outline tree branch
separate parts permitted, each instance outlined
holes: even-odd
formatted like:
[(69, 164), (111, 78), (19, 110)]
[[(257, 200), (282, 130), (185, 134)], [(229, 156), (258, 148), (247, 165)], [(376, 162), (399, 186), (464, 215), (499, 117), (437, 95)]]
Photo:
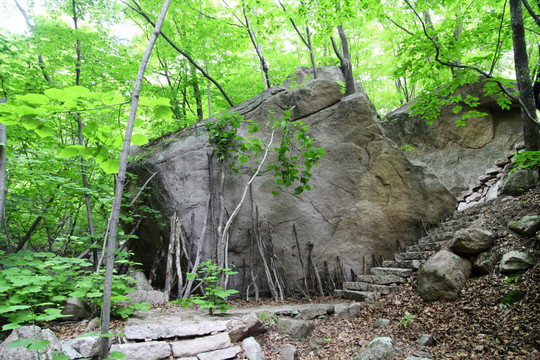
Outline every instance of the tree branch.
[[(224, 90), (217, 81), (212, 78), (201, 66), (199, 66), (191, 56), (181, 49), (170, 39), (160, 30), (160, 35), (177, 51), (183, 56), (199, 70), (203, 75), (206, 78), (214, 84), (220, 91), (230, 106), (233, 108), (234, 104), (228, 96)], [(122, 1), (125, 5), (145, 18), (146, 21), (154, 27), (155, 27), (155, 24), (143, 10), (136, 0), (132, 0), (138, 8), (138, 10), (127, 3)]]
[(534, 11), (527, 1), (528, 0), (521, 0), (521, 1), (523, 5), (527, 10), (538, 26), (540, 26), (540, 19), (538, 16)]

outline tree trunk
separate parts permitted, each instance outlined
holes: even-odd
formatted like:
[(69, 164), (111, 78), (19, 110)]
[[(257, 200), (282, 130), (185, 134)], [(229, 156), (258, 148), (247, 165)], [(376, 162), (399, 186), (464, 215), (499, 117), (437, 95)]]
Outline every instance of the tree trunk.
[(340, 61), (340, 67), (345, 78), (345, 96), (350, 95), (356, 93), (354, 78), (352, 71), (352, 65), (351, 58), (349, 50), (347, 38), (342, 25), (339, 25), (337, 28), (340, 38), (342, 51), (339, 50), (333, 38), (331, 37), (332, 44), (336, 55)]
[(102, 336), (100, 345), (99, 358), (104, 359), (107, 357), (109, 348), (109, 337), (105, 337), (109, 332), (111, 309), (112, 281), (114, 266), (114, 254), (116, 247), (116, 241), (123, 190), (125, 182), (126, 174), (127, 162), (134, 125), (144, 74), (146, 68), (155, 43), (161, 31), (161, 28), (170, 4), (170, 0), (164, 0), (162, 8), (154, 30), (141, 61), (140, 67), (137, 75), (133, 92), (131, 105), (122, 150), (120, 156), (119, 170), (116, 183), (114, 200), (111, 212), (110, 231), (108, 241), (106, 270), (103, 297), (102, 313), (101, 320), (101, 332)]
[(525, 146), (526, 150), (533, 151), (540, 150), (540, 136), (539, 132), (538, 119), (536, 115), (536, 108), (529, 68), (523, 18), (521, 0), (510, 0), (509, 2), (511, 15), (512, 33), (513, 40), (515, 69), (518, 88), (522, 102), (521, 115), (523, 123), (523, 133)]
[[(3, 221), (5, 213), (5, 200), (7, 191), (6, 164), (7, 138), (7, 132), (6, 125), (0, 123), (0, 224)], [(0, 103), (6, 103), (8, 98), (4, 97), (0, 98)]]
[(257, 42), (255, 31), (251, 25), (247, 16), (245, 6), (243, 9), (243, 13), (245, 21), (245, 26), (247, 30), (253, 46), (258, 57), (260, 62), (261, 72), (262, 70), (265, 85), (265, 89), (270, 88), (271, 86), (268, 71), (268, 67), (265, 59), (263, 53), (261, 44)]

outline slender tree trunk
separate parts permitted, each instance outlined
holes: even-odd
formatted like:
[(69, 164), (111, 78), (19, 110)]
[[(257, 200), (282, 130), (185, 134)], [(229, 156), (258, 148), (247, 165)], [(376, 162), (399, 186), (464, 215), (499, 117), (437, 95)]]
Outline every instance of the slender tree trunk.
[(345, 96), (350, 95), (356, 93), (354, 78), (352, 71), (352, 65), (351, 58), (349, 50), (347, 38), (342, 25), (339, 25), (337, 28), (340, 38), (342, 51), (339, 50), (333, 38), (331, 36), (331, 41), (336, 55), (340, 61), (340, 67), (342, 71), (345, 78)]
[(523, 123), (523, 133), (525, 146), (526, 150), (533, 151), (540, 150), (540, 136), (534, 96), (530, 74), (523, 20), (521, 0), (509, 0), (510, 7), (512, 30), (514, 53), (514, 59), (518, 88), (522, 102), (521, 116)]
[[(89, 234), (91, 238), (90, 242), (94, 241), (94, 233), (93, 216), (90, 197), (89, 193), (86, 191), (84, 195), (87, 215), (88, 228)], [(81, 64), (81, 51), (80, 40), (77, 36), (76, 43), (76, 54), (77, 58), (76, 71), (76, 85), (80, 86)], [(77, 113), (75, 117), (77, 121), (78, 129), (78, 144), (84, 147), (84, 142), (82, 132), (83, 125), (81, 114)], [(80, 159), (81, 163), (81, 174), (84, 189), (89, 189), (85, 159), (81, 157)], [(76, 10), (76, 1), (72, 0), (72, 6), (74, 26), (75, 30), (78, 31), (78, 18)], [(97, 247), (92, 250), (93, 255), (93, 259), (95, 270), (97, 270), (98, 256)]]
[(264, 57), (261, 44), (257, 42), (256, 34), (248, 19), (245, 7), (243, 9), (243, 13), (245, 21), (245, 26), (247, 30), (253, 46), (257, 55), (259, 59), (261, 70), (263, 74), (263, 77), (265, 85), (265, 89), (272, 87), (271, 86), (268, 71), (268, 66)]
[[(114, 200), (111, 212), (110, 231), (108, 241), (106, 269), (101, 320), (101, 334), (106, 336), (109, 332), (111, 309), (112, 282), (114, 266), (114, 254), (116, 247), (116, 241), (123, 190), (125, 182), (127, 162), (134, 125), (144, 73), (146, 68), (155, 43), (161, 31), (161, 28), (170, 4), (170, 0), (164, 0), (162, 8), (154, 30), (141, 61), (140, 67), (137, 75), (133, 92), (131, 106), (125, 133), (123, 146), (120, 158), (119, 170), (116, 183)], [(100, 345), (99, 358), (104, 360), (107, 356), (109, 347), (109, 337), (102, 336)]]
[[(7, 142), (7, 130), (6, 125), (0, 123), (0, 223), (2, 223), (4, 219), (5, 215), (5, 201), (7, 190), (7, 179), (6, 174), (7, 164), (6, 160)], [(0, 103), (6, 103), (8, 97), (4, 96), (0, 99)]]

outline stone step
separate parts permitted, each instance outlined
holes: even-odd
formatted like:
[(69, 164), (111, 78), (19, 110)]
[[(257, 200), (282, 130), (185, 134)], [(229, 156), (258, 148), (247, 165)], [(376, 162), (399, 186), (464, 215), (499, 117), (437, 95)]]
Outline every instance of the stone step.
[(407, 281), (407, 279), (403, 277), (394, 275), (358, 275), (357, 277), (357, 281), (370, 283), (375, 284), (382, 284), (380, 285), (391, 284), (402, 283)]
[(439, 242), (435, 242), (420, 244), (408, 246), (406, 249), (407, 252), (431, 251), (437, 251), (441, 249), (442, 247), (446, 242), (444, 241), (437, 241)]
[(379, 299), (381, 294), (377, 292), (367, 291), (345, 290), (334, 290), (334, 296), (351, 300), (358, 301), (375, 301)]
[(405, 278), (407, 278), (411, 276), (413, 272), (413, 270), (408, 268), (403, 268), (381, 267), (374, 267), (372, 268), (371, 269), (371, 273), (375, 275), (393, 275)]
[(410, 260), (392, 261), (384, 260), (382, 266), (385, 267), (400, 268), (419, 269), (425, 261), (423, 260)]
[(446, 241), (452, 239), (454, 236), (456, 231), (435, 232), (425, 237), (421, 238), (418, 242), (420, 244), (431, 243), (435, 242)]
[(423, 251), (419, 252), (409, 252), (399, 253), (394, 256), (396, 261), (409, 260), (426, 260), (430, 257), (431, 253), (430, 251)]
[(363, 282), (357, 282), (344, 282), (343, 287), (344, 291), (348, 290), (361, 291), (373, 292), (377, 292), (383, 295), (389, 294), (393, 292), (401, 290), (401, 287), (397, 285), (380, 285)]

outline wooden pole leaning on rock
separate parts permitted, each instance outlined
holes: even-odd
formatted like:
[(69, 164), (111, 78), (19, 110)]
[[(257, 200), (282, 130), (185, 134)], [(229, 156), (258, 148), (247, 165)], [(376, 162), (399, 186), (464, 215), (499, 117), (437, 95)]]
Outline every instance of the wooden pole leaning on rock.
[(170, 223), (170, 233), (168, 249), (166, 266), (165, 283), (163, 291), (165, 295), (167, 302), (170, 298), (170, 293), (172, 285), (173, 273), (173, 257), (175, 249), (175, 229), (174, 231), (175, 224), (176, 212), (171, 216)]

